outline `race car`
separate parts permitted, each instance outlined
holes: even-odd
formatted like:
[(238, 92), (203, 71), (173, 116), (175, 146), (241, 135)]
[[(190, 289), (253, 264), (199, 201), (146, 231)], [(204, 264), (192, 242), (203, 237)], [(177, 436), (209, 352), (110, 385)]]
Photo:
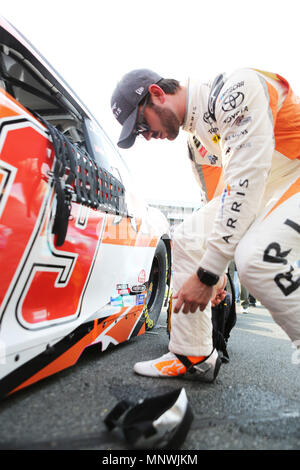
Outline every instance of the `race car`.
[(60, 76), (26, 39), (5, 18), (0, 18), (0, 256), (1, 263), (0, 302), (0, 397), (5, 397), (48, 376), (75, 364), (86, 347), (97, 344), (100, 352), (145, 332), (156, 324), (170, 284), (171, 262), (171, 242), (168, 222), (161, 212), (148, 206), (139, 195), (126, 164), (100, 125)]

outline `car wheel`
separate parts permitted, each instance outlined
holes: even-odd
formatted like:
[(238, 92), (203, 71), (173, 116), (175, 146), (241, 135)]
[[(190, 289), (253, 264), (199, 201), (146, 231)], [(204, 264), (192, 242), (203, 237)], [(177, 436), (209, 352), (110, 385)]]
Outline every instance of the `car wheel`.
[(167, 268), (168, 264), (167, 259), (167, 252), (165, 244), (161, 239), (157, 246), (153, 260), (148, 283), (147, 296), (144, 313), (145, 314), (146, 330), (152, 329), (156, 324), (160, 315), (165, 296), (167, 277)]

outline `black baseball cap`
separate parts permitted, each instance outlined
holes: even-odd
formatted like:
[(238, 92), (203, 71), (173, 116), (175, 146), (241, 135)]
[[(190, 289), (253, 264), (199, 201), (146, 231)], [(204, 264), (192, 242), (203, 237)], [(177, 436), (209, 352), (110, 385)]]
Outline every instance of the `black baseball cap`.
[(124, 75), (114, 90), (111, 100), (111, 107), (114, 115), (118, 121), (123, 127), (117, 145), (121, 148), (129, 148), (135, 143), (136, 136), (133, 132), (136, 124), (138, 113), (138, 107), (140, 103), (147, 94), (149, 86), (160, 81), (162, 77), (156, 73), (148, 69), (136, 69)]

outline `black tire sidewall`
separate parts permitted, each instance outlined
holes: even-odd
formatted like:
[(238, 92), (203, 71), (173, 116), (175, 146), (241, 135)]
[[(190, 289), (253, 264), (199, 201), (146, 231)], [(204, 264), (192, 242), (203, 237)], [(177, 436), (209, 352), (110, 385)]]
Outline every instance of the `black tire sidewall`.
[(153, 323), (152, 326), (146, 325), (146, 329), (152, 329), (156, 324), (160, 315), (162, 307), (164, 300), (165, 293), (167, 280), (167, 251), (164, 241), (160, 240), (156, 248), (152, 266), (153, 268), (154, 260), (158, 263), (158, 281), (155, 292), (152, 292), (151, 299), (154, 294), (154, 299), (149, 309), (147, 307), (147, 313), (150, 319)]

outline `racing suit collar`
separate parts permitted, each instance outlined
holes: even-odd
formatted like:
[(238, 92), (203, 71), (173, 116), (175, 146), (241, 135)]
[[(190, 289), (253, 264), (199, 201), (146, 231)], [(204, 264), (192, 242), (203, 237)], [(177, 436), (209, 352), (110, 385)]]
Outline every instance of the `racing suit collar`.
[(184, 131), (191, 133), (195, 133), (195, 129), (198, 121), (203, 115), (207, 108), (207, 106), (210, 89), (209, 85), (206, 83), (199, 83), (199, 80), (191, 78), (189, 78), (187, 85), (187, 94), (186, 113), (184, 121), (182, 127)]

